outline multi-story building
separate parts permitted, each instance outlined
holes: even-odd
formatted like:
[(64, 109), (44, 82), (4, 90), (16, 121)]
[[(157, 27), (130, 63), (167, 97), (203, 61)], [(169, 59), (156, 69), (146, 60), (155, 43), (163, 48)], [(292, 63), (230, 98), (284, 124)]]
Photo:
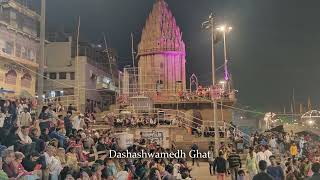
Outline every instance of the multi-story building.
[(36, 73), (38, 68), (39, 50), (40, 45), (39, 42), (38, 34), (40, 15), (16, 1), (12, 0), (0, 0), (0, 87), (14, 92), (12, 96), (35, 96), (36, 78)]
[(116, 90), (116, 86), (118, 71), (116, 67), (116, 58), (110, 53), (100, 46), (82, 42), (79, 45), (79, 52), (77, 58), (76, 47), (76, 43), (71, 36), (64, 41), (56, 42), (51, 42), (46, 45), (46, 61), (47, 67), (44, 76), (45, 76), (44, 89), (47, 98), (60, 97), (61, 101), (64, 101), (64, 105), (72, 104), (77, 106), (83, 111), (91, 111), (95, 108), (104, 109), (110, 104), (114, 103), (114, 97)]

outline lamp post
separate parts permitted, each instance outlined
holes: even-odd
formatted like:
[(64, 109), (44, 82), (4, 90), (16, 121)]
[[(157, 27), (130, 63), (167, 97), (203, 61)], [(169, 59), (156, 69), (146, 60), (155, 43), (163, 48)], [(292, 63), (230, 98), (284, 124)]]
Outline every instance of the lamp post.
[(40, 76), (38, 76), (38, 84), (37, 88), (38, 102), (38, 109), (37, 107), (38, 113), (40, 113), (43, 103), (43, 91), (44, 87), (43, 86), (44, 82), (44, 78), (42, 76), (44, 73), (45, 55), (45, 30), (46, 10), (46, 0), (41, 0), (41, 7), (40, 26), (40, 55), (39, 64), (39, 68), (38, 73), (39, 71)]
[(222, 32), (223, 36), (224, 50), (224, 78), (227, 83), (228, 94), (230, 93), (231, 89), (231, 85), (229, 79), (228, 65), (227, 52), (226, 34), (227, 33), (228, 33), (232, 30), (232, 26), (222, 25), (218, 27), (216, 29), (221, 32)]
[(217, 29), (217, 30), (222, 32), (223, 34), (224, 50), (224, 77), (227, 82), (229, 79), (228, 69), (227, 64), (228, 60), (227, 59), (227, 50), (226, 37), (226, 33), (231, 31), (232, 29), (232, 27), (230, 26), (223, 25), (221, 26), (215, 29)]
[[(210, 29), (211, 33), (211, 46), (212, 50), (211, 54), (212, 72), (212, 88), (214, 87), (215, 83), (215, 50), (214, 46), (215, 38), (215, 18), (213, 14), (211, 13), (207, 21), (203, 22), (202, 25), (204, 27), (207, 29)], [(219, 153), (219, 144), (218, 135), (217, 116), (217, 112), (216, 114), (217, 106), (217, 101), (213, 98), (212, 97), (213, 105), (213, 114), (214, 128), (215, 134), (214, 138), (215, 150), (215, 156), (217, 157)]]

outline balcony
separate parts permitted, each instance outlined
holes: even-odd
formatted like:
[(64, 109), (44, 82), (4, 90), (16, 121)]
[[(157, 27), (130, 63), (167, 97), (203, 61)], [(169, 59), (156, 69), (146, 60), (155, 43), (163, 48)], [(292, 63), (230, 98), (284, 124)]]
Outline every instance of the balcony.
[(0, 57), (5, 58), (5, 59), (14, 61), (16, 64), (21, 65), (25, 65), (30, 66), (34, 68), (38, 68), (39, 66), (35, 61), (27, 60), (20, 57), (15, 56), (10, 54), (8, 54), (2, 51), (0, 51)]

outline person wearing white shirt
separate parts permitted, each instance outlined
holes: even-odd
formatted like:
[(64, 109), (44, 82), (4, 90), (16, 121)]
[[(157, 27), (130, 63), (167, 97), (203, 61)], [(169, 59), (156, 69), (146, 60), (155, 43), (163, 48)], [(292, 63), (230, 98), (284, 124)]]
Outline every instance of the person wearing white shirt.
[(269, 150), (268, 146), (266, 146), (266, 150), (264, 152), (266, 158), (267, 166), (270, 166), (271, 164), (269, 157), (274, 154)]
[(58, 177), (63, 168), (62, 167), (60, 160), (54, 157), (54, 153), (55, 149), (53, 146), (48, 146), (46, 152), (44, 152), (44, 153), (46, 164), (49, 170), (50, 176), (51, 174), (50, 179), (53, 180), (58, 180)]
[(32, 119), (30, 113), (29, 113), (27, 108), (25, 108), (23, 112), (21, 112), (18, 116), (18, 123), (19, 127), (26, 126), (31, 126), (32, 122)]
[(20, 140), (20, 143), (24, 145), (29, 144), (33, 143), (32, 142), (32, 139), (30, 138), (28, 134), (29, 132), (29, 127), (25, 126), (21, 127), (18, 131), (17, 134)]
[[(0, 112), (0, 128), (2, 128), (3, 127), (6, 116), (1, 110)], [(1, 109), (1, 108), (0, 107), (0, 109)]]
[(300, 147), (299, 155), (301, 158), (302, 155), (305, 142), (304, 138), (302, 137), (301, 136), (299, 143), (299, 149)]
[(77, 130), (82, 129), (84, 129), (85, 124), (84, 120), (84, 116), (85, 115), (81, 114), (80, 115), (75, 117), (73, 120), (73, 128)]
[(269, 143), (269, 144), (271, 148), (272, 153), (275, 153), (275, 151), (277, 147), (277, 143), (276, 138), (272, 137)]
[(134, 117), (132, 118), (131, 119), (131, 126), (134, 127), (136, 126), (136, 118)]
[(153, 119), (154, 118), (150, 118), (149, 124), (151, 125), (149, 126), (154, 126), (155, 122)]
[(266, 161), (267, 159), (266, 155), (264, 153), (265, 148), (262, 146), (261, 145), (260, 150), (256, 155), (257, 164), (260, 164), (258, 163), (262, 160)]
[(23, 112), (24, 109), (22, 104), (20, 103), (17, 108), (17, 112), (19, 115), (22, 111)]

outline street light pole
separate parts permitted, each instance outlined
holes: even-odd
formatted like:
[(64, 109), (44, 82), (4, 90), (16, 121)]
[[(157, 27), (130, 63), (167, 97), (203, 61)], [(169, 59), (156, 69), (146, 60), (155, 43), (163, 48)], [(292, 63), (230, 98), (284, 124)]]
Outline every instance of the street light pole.
[(218, 27), (217, 30), (221, 31), (223, 35), (224, 52), (224, 78), (227, 83), (228, 87), (228, 92), (230, 92), (230, 84), (229, 77), (228, 66), (227, 51), (226, 36), (227, 30), (229, 33), (232, 29), (232, 27), (228, 27), (225, 25)]
[[(202, 26), (205, 26), (206, 29), (210, 29), (211, 33), (211, 54), (212, 72), (212, 90), (213, 90), (215, 83), (215, 49), (214, 45), (215, 37), (215, 28), (214, 15), (211, 13), (208, 20), (202, 23)], [(214, 130), (215, 136), (214, 136), (215, 154), (216, 158), (218, 156), (219, 146), (218, 134), (217, 117), (217, 112), (216, 114), (217, 108), (217, 102), (212, 95), (213, 110), (213, 114)]]
[[(215, 83), (215, 50), (214, 45), (215, 35), (214, 18), (212, 14), (209, 18), (210, 18), (211, 32), (211, 41), (212, 51), (211, 55), (212, 67), (212, 88), (214, 87)], [(215, 99), (213, 97), (213, 112), (214, 130), (214, 136), (215, 154), (216, 158), (218, 155), (219, 147), (218, 134), (217, 117), (217, 112), (216, 114), (217, 107), (217, 103)]]
[(227, 64), (227, 57), (226, 42), (226, 32), (224, 29), (223, 34), (224, 49), (224, 66), (225, 80), (228, 81), (229, 79)]
[(80, 99), (81, 101), (80, 92), (81, 94), (80, 89), (80, 85), (81, 81), (80, 76), (81, 72), (80, 71), (80, 65), (81, 67), (79, 60), (79, 43), (80, 27), (80, 15), (78, 18), (77, 31), (76, 48), (76, 57), (75, 62), (76, 60), (75, 68), (77, 83), (77, 95), (76, 99), (77, 105), (77, 111), (80, 112), (81, 112), (81, 104)]
[(45, 48), (45, 31), (46, 9), (46, 0), (41, 0), (41, 8), (40, 27), (40, 55), (39, 64), (39, 68), (38, 73), (39, 71), (38, 82), (37, 91), (38, 99), (38, 103), (37, 101), (38, 107), (38, 112), (39, 114), (41, 110), (43, 105), (43, 96), (42, 96), (44, 88), (44, 78), (41, 76), (44, 74)]

